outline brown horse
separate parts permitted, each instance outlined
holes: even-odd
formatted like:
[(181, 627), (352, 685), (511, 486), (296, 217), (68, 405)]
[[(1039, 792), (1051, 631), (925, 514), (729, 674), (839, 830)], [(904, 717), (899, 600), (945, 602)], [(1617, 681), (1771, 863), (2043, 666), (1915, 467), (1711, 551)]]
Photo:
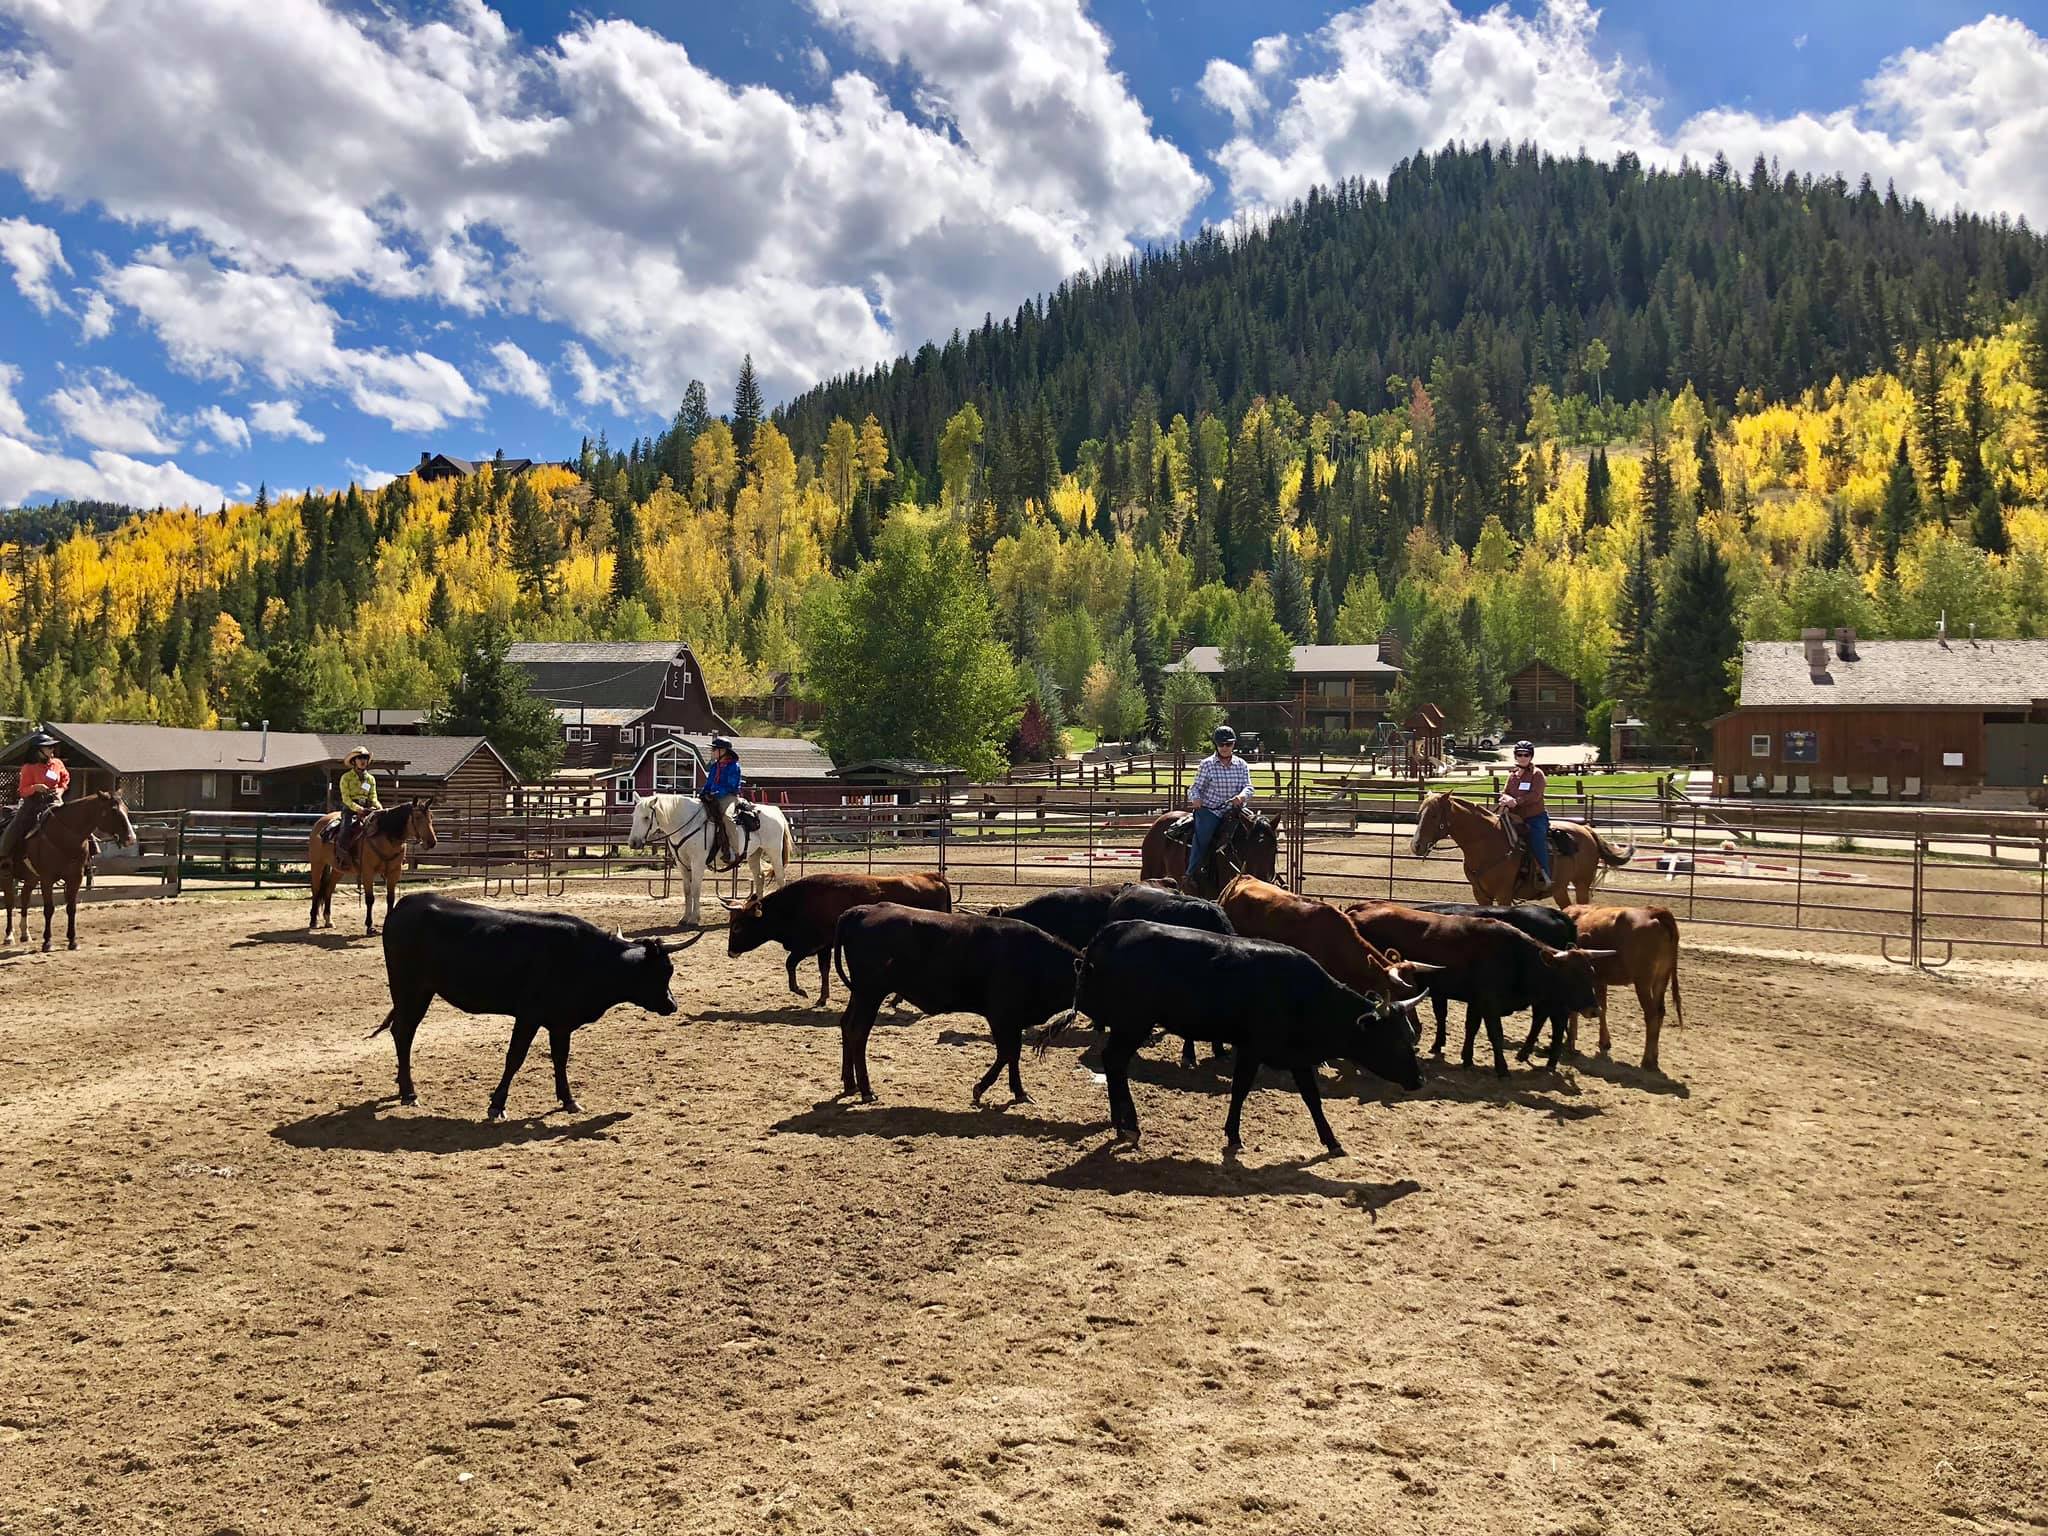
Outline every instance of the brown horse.
[(1214, 899), (1218, 891), (1239, 875), (1247, 874), (1272, 884), (1276, 878), (1278, 832), (1272, 819), (1227, 814), (1211, 846), (1210, 868), (1219, 876), (1213, 881), (1199, 875), (1191, 880), (1186, 869), (1189, 847), (1168, 838), (1165, 830), (1185, 812), (1171, 812), (1156, 818), (1147, 830), (1141, 846), (1141, 880), (1172, 878), (1188, 894)]
[(21, 929), (24, 943), (28, 940), (29, 901), (38, 883), (41, 887), (44, 906), (43, 951), (50, 951), (56, 883), (62, 881), (65, 891), (68, 949), (77, 949), (76, 910), (78, 891), (92, 851), (92, 838), (103, 833), (125, 847), (135, 842), (135, 833), (123, 797), (117, 792), (99, 792), (62, 804), (48, 814), (40, 827), (26, 837), (13, 857), (0, 865), (0, 884), (7, 912), (5, 940), (12, 943), (14, 927), (14, 893), (17, 880), (21, 886)]
[[(432, 850), (437, 840), (430, 812), (431, 800), (415, 798), (369, 814), (355, 845), (356, 869), (364, 895), (366, 933), (374, 936), (378, 931), (374, 924), (375, 885), (380, 878), (385, 885), (387, 918), (396, 897), (396, 888), (404, 866), (408, 843)], [(340, 824), (341, 812), (331, 812), (317, 823), (309, 841), (312, 898), (309, 916), (309, 928), (332, 927), (331, 901), (340, 873), (336, 848), (325, 834)]]
[[(1543, 898), (1536, 888), (1533, 860), (1526, 860), (1519, 839), (1513, 846), (1499, 816), (1446, 791), (1429, 794), (1421, 804), (1410, 852), (1424, 858), (1446, 834), (1460, 848), (1475, 903), (1502, 906)], [(1552, 820), (1552, 828), (1569, 835), (1570, 852), (1552, 851), (1553, 881), (1549, 894), (1560, 908), (1567, 906), (1567, 886), (1576, 891), (1576, 902), (1586, 905), (1603, 866), (1621, 867), (1631, 862), (1635, 849), (1618, 850), (1585, 824)]]

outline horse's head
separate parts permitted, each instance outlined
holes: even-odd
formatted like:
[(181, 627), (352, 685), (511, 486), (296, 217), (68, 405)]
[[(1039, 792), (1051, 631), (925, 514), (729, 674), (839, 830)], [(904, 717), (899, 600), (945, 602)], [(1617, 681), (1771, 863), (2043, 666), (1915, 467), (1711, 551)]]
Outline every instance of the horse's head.
[(409, 841), (417, 842), (422, 848), (431, 849), (436, 846), (437, 838), (431, 814), (431, 798), (414, 798), (410, 803), (406, 821), (406, 836)]
[(1420, 807), (1410, 846), (1411, 855), (1418, 858), (1426, 857), (1443, 835), (1448, 814), (1448, 804), (1452, 797), (1447, 790), (1425, 796)]
[(114, 838), (120, 846), (127, 847), (137, 843), (137, 837), (123, 794), (117, 791), (103, 793), (99, 798), (103, 802), (95, 824), (94, 831)]
[(635, 849), (644, 847), (653, 828), (653, 796), (643, 795), (636, 799), (627, 845)]

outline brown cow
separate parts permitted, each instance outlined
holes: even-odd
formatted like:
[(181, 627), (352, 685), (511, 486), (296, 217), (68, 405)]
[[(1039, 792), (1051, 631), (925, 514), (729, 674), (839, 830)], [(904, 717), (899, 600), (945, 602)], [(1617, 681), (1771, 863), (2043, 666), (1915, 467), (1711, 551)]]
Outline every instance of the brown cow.
[(729, 917), (728, 955), (736, 957), (773, 941), (786, 946), (789, 989), (799, 997), (805, 996), (796, 979), (800, 961), (816, 955), (821, 977), (820, 1005), (829, 1001), (831, 951), (839, 918), (852, 908), (883, 902), (937, 911), (951, 911), (951, 890), (943, 876), (932, 873), (873, 875), (837, 871), (811, 874), (745, 901), (726, 900)]
[(1331, 977), (1356, 991), (1390, 1000), (1406, 999), (1421, 991), (1439, 967), (1389, 956), (1364, 938), (1350, 919), (1331, 905), (1299, 897), (1252, 875), (1240, 875), (1224, 887), (1220, 902), (1234, 929), (1241, 936), (1283, 943), (1313, 958)]
[[(1646, 1031), (1642, 1068), (1647, 1071), (1659, 1071), (1658, 1044), (1665, 1011), (1664, 994), (1668, 987), (1679, 1025), (1684, 1025), (1678, 980), (1679, 932), (1673, 912), (1661, 907), (1616, 907), (1576, 905), (1565, 908), (1577, 927), (1581, 948), (1607, 952), (1593, 963), (1599, 1007), (1599, 1052), (1606, 1055), (1611, 1048), (1606, 1012), (1607, 986), (1633, 984), (1644, 1016)], [(1571, 1031), (1575, 1048), (1576, 1017)]]

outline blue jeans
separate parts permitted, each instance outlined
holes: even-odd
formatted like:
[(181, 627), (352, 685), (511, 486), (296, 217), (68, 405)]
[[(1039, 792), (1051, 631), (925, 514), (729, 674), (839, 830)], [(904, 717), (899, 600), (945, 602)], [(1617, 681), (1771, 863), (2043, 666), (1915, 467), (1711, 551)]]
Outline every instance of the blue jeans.
[(1523, 831), (1544, 878), (1548, 882), (1552, 877), (1551, 852), (1549, 841), (1549, 818), (1546, 812), (1524, 818)]
[(1209, 852), (1213, 840), (1223, 821), (1223, 813), (1206, 809), (1197, 809), (1194, 813), (1194, 832), (1189, 851), (1186, 873), (1190, 881), (1197, 879)]

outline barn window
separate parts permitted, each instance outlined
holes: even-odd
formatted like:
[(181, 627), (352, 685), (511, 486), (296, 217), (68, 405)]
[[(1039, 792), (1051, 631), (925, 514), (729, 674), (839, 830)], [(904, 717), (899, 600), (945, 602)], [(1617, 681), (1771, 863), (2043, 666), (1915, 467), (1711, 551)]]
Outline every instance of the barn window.
[(571, 743), (588, 743), (591, 739), (591, 729), (586, 726), (567, 726), (565, 730), (565, 739)]
[(682, 747), (670, 746), (656, 751), (653, 760), (653, 783), (655, 793), (688, 793), (693, 787), (695, 760)]
[(619, 742), (622, 747), (632, 747), (637, 746), (639, 737), (638, 728), (631, 726), (621, 727), (619, 734)]
[(636, 798), (635, 785), (632, 776), (621, 776), (615, 782), (615, 804), (623, 806), (634, 804)]
[(240, 793), (244, 795), (258, 795), (261, 791), (261, 782), (257, 775), (244, 774), (240, 776)]
[(216, 796), (216, 775), (210, 772), (199, 774), (199, 798), (206, 800), (213, 800)]
[(1754, 757), (1768, 758), (1771, 754), (1771, 736), (1767, 733), (1751, 734), (1750, 741), (1750, 755)]
[(686, 698), (692, 674), (686, 664), (678, 662), (671, 665), (668, 675), (667, 697), (681, 699)]
[(1539, 688), (1538, 703), (1555, 703), (1557, 699), (1557, 690), (1553, 687)]

